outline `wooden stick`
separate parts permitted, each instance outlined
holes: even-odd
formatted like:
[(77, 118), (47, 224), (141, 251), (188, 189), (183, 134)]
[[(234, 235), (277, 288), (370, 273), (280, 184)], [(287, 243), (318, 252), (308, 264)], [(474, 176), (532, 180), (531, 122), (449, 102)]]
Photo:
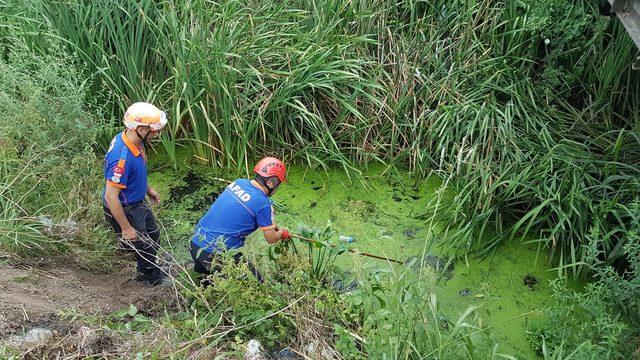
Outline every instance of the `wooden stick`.
[[(394, 262), (400, 264), (404, 264), (403, 262), (385, 257), (380, 256), (368, 253), (362, 252), (349, 248), (347, 250), (352, 253), (361, 255), (377, 259), (391, 261), (389, 262)], [(304, 237), (303, 236), (297, 235), (292, 234), (291, 236), (298, 239), (312, 243), (319, 243), (319, 241)], [(338, 246), (332, 244), (327, 244), (334, 248)]]

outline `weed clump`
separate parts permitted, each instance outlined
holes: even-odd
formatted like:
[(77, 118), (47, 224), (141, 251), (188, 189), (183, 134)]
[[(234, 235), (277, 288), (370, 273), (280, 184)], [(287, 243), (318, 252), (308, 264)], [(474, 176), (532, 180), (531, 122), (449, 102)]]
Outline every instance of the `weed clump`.
[(8, 48), (8, 52), (0, 60), (0, 158), (0, 248), (13, 253), (34, 255), (51, 251), (65, 251), (71, 249), (92, 256), (80, 257), (90, 263), (94, 255), (102, 253), (104, 246), (94, 239), (100, 235), (100, 229), (94, 231), (96, 222), (100, 216), (96, 193), (100, 185), (100, 162), (94, 152), (97, 137), (104, 128), (96, 116), (88, 111), (87, 84), (81, 73), (81, 68), (76, 60), (59, 49), (47, 55), (42, 55), (32, 51), (23, 42), (17, 41)]
[(624, 250), (628, 255), (628, 264), (626, 268), (619, 270), (604, 264), (602, 258), (603, 253), (594, 244), (589, 250), (590, 260), (599, 265), (594, 268), (594, 281), (586, 285), (584, 291), (576, 291), (568, 288), (563, 279), (558, 279), (552, 283), (554, 294), (554, 305), (547, 309), (547, 319), (537, 325), (533, 342), (540, 353), (545, 353), (556, 358), (563, 358), (570, 355), (579, 358), (626, 359), (637, 353), (640, 330), (637, 326), (640, 322), (640, 304), (637, 300), (640, 296), (640, 211), (640, 205), (637, 201), (627, 209), (634, 225), (620, 234), (624, 237)]
[[(309, 243), (283, 242), (270, 249), (270, 255), (265, 266), (267, 270), (264, 283), (260, 283), (243, 263), (236, 264), (230, 258), (220, 271), (210, 276), (211, 286), (199, 290), (207, 301), (192, 299), (200, 319), (207, 319), (199, 325), (204, 330), (216, 326), (212, 346), (229, 336), (235, 336), (235, 345), (219, 351), (240, 355), (242, 345), (253, 339), (257, 339), (275, 354), (284, 348), (290, 348), (308, 355), (325, 357), (331, 354), (346, 358), (361, 359), (394, 354), (405, 358), (430, 353), (437, 357), (467, 358), (470, 354), (463, 349), (472, 346), (477, 353), (489, 353), (490, 337), (476, 324), (475, 309), (469, 308), (455, 323), (447, 321), (443, 327), (443, 315), (431, 290), (437, 275), (427, 268), (418, 275), (407, 268), (398, 273), (389, 269), (369, 268), (361, 263), (348, 273), (343, 273), (334, 266), (336, 256), (342, 251), (328, 243), (332, 233), (329, 225), (325, 229), (312, 228), (302, 225), (299, 232), (317, 242)], [(336, 279), (357, 285), (338, 289), (334, 287)], [(471, 337), (472, 329), (478, 329), (478, 335)]]

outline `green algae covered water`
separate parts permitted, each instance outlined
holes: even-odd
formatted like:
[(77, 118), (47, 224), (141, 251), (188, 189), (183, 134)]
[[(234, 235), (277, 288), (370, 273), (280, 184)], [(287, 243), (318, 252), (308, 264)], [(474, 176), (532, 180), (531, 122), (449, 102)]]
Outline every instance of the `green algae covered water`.
[[(443, 225), (425, 218), (426, 205), (443, 185), (437, 177), (417, 180), (403, 174), (385, 172), (385, 168), (373, 168), (354, 179), (340, 170), (312, 170), (302, 167), (292, 167), (289, 172), (289, 182), (283, 185), (274, 196), (277, 225), (295, 230), (300, 224), (322, 228), (329, 224), (336, 234), (334, 242), (338, 242), (338, 235), (353, 237), (355, 241), (347, 246), (401, 261), (424, 258), (444, 266), (449, 259), (450, 249), (447, 238), (442, 232)], [(455, 260), (450, 272), (439, 281), (435, 289), (443, 316), (453, 322), (470, 306), (480, 306), (476, 314), (486, 330), (499, 345), (499, 352), (509, 354), (521, 359), (539, 359), (531, 346), (527, 332), (532, 320), (538, 320), (543, 316), (541, 310), (551, 303), (549, 281), (556, 275), (544, 261), (544, 255), (537, 252), (535, 246), (511, 243), (503, 245), (490, 257), (481, 259), (470, 257)], [(226, 185), (225, 180), (233, 180), (233, 175), (213, 172), (205, 167), (171, 171), (154, 171), (149, 175), (150, 184), (160, 191), (165, 203), (156, 211), (166, 231), (169, 246), (178, 258), (188, 260), (187, 244), (193, 227)], [(253, 234), (247, 241), (247, 250), (255, 254), (265, 254), (267, 245), (259, 234)], [(371, 267), (401, 267), (383, 260), (360, 258), (359, 262), (366, 261)], [(355, 255), (346, 254), (339, 257), (338, 265), (347, 268), (353, 264)]]

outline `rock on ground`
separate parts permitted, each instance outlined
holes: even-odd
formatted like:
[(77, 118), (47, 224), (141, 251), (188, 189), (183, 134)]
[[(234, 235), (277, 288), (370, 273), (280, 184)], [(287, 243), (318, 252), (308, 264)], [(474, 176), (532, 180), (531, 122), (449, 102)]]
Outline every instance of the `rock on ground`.
[(14, 348), (23, 348), (35, 346), (44, 344), (53, 338), (54, 334), (51, 330), (42, 328), (35, 328), (30, 330), (24, 335), (13, 335), (6, 341), (5, 345)]

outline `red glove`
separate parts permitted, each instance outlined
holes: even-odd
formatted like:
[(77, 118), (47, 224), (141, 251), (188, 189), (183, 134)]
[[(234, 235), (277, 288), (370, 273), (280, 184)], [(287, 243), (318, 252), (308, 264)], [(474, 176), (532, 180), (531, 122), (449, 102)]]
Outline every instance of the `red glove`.
[(285, 229), (281, 229), (282, 232), (280, 240), (287, 240), (292, 238), (291, 233), (289, 231)]

